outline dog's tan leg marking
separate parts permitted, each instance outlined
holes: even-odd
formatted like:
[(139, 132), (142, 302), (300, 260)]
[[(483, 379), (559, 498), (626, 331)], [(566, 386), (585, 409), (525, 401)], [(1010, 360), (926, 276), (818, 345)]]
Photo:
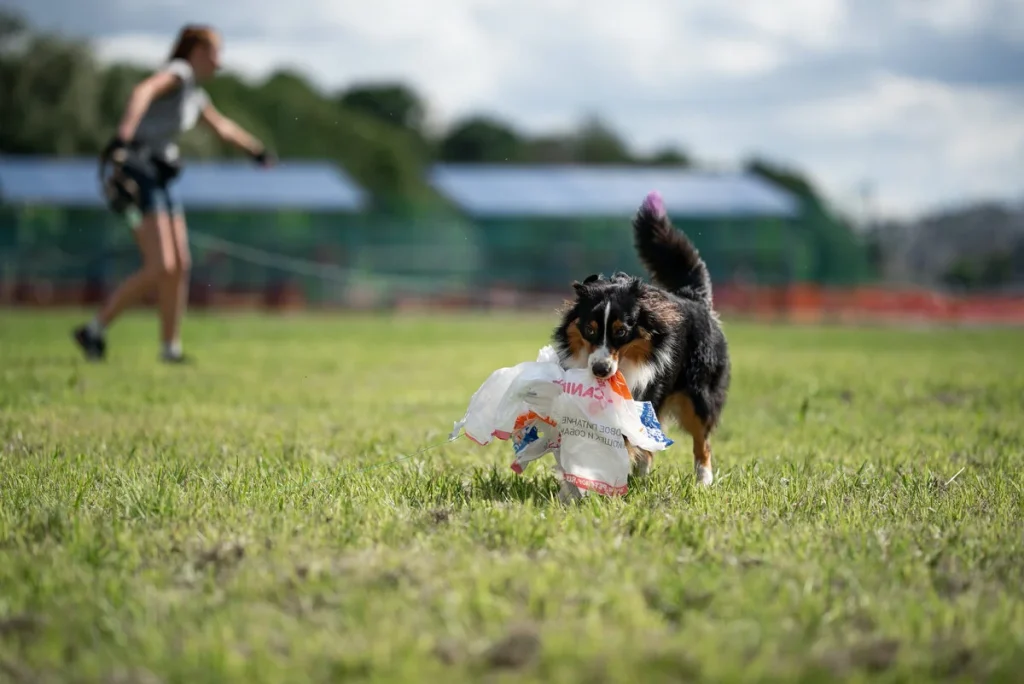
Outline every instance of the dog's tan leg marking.
[(629, 439), (624, 437), (626, 448), (630, 458), (632, 474), (636, 477), (647, 477), (653, 468), (653, 453), (635, 446), (630, 443)]
[(711, 485), (713, 481), (713, 475), (711, 458), (712, 452), (709, 436), (711, 426), (706, 424), (696, 415), (691, 399), (683, 393), (676, 393), (667, 397), (662, 407), (662, 413), (667, 417), (672, 418), (692, 437), (695, 473), (698, 485)]

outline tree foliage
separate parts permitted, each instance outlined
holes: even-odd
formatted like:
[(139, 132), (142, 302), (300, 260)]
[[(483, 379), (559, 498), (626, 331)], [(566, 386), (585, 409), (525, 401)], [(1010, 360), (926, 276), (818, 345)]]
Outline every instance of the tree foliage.
[(341, 94), (338, 101), (341, 106), (366, 114), (386, 123), (412, 131), (422, 133), (427, 108), (418, 94), (402, 83), (372, 83), (353, 86)]
[(808, 179), (802, 174), (796, 170), (755, 157), (746, 163), (746, 170), (790, 191), (805, 201), (820, 203), (820, 197), (817, 191)]
[(587, 164), (629, 164), (637, 161), (630, 152), (625, 143), (609, 126), (596, 116), (586, 118), (574, 138), (576, 157), (580, 162)]
[(523, 157), (524, 142), (517, 132), (509, 125), (490, 117), (480, 115), (470, 117), (454, 125), (438, 145), (438, 158), (446, 162), (469, 163), (496, 163), (525, 161)]

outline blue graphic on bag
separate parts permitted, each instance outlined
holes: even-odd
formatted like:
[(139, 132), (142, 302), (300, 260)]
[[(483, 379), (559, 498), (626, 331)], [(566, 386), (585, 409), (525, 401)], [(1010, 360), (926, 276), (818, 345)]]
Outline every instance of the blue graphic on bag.
[(536, 426), (531, 426), (529, 429), (522, 433), (522, 438), (514, 443), (514, 453), (517, 455), (530, 444), (539, 439), (539, 435)]
[(648, 432), (652, 439), (664, 443), (667, 447), (672, 445), (675, 442), (666, 436), (661, 427), (651, 402), (636, 402), (639, 409), (639, 415), (641, 422)]

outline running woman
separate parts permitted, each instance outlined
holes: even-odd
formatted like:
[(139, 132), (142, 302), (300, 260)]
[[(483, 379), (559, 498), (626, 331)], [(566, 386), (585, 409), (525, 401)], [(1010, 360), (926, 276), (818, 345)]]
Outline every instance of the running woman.
[(73, 336), (88, 360), (104, 359), (106, 352), (106, 331), (120, 314), (155, 289), (158, 295), (162, 360), (175, 364), (188, 360), (182, 350), (180, 329), (188, 298), (190, 255), (185, 216), (173, 184), (181, 170), (177, 144), (178, 137), (202, 120), (223, 140), (247, 152), (260, 165), (266, 167), (273, 163), (272, 157), (261, 143), (232, 120), (218, 112), (200, 83), (212, 77), (220, 67), (221, 37), (211, 26), (187, 25), (180, 31), (168, 63), (134, 87), (114, 139), (106, 147), (101, 158), (103, 164), (112, 164), (114, 171), (103, 187), (112, 208), (120, 212), (126, 209), (137, 216), (132, 229), (142, 257), (142, 267), (118, 286), (90, 323), (76, 328)]

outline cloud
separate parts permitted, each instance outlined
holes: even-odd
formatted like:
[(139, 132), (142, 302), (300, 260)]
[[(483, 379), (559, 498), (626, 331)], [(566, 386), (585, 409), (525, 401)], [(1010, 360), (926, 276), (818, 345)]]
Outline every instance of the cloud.
[(846, 201), (866, 179), (874, 182), (886, 212), (905, 213), (975, 197), (1020, 197), (1024, 190), (1024, 140), (1021, 119), (1024, 78), (1024, 3), (1014, 0), (786, 0), (723, 3), (716, 0), (635, 0), (631, 4), (585, 0), (433, 0), (429, 3), (386, 0), (369, 3), (341, 3), (330, 0), (292, 0), (286, 13), (275, 0), (224, 1), (164, 0), (137, 3), (126, 0), (12, 0), (36, 25), (92, 38), (105, 59), (131, 58), (153, 64), (164, 58), (180, 23), (205, 20), (221, 28), (226, 38), (225, 60), (230, 68), (257, 79), (283, 66), (301, 69), (322, 86), (334, 88), (369, 79), (406, 79), (427, 97), (439, 124), (472, 112), (495, 113), (532, 132), (570, 127), (587, 114), (599, 113), (642, 149), (673, 142), (710, 161), (735, 161), (759, 152), (804, 169), (835, 198)]
[(1024, 92), (999, 93), (984, 87), (956, 87), (951, 84), (880, 73), (868, 89), (812, 103), (793, 105), (785, 114), (786, 121), (807, 133), (796, 145), (804, 147), (819, 167), (832, 167), (836, 176), (876, 178), (882, 208), (893, 214), (926, 200), (937, 205), (960, 203), (969, 197), (998, 194), (998, 188), (1005, 187), (1010, 195), (1021, 192), (1021, 151), (1024, 147), (1024, 123), (1019, 114), (1024, 108)]

